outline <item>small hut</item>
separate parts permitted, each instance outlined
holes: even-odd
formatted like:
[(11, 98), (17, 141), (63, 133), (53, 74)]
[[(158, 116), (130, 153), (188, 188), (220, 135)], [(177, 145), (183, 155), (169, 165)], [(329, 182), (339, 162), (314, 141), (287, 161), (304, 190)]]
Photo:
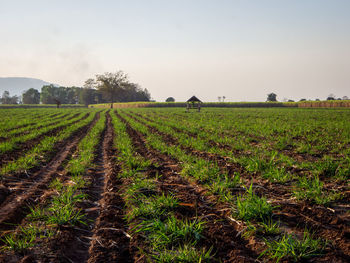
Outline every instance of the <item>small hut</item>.
[(186, 109), (187, 107), (187, 111), (188, 113), (190, 109), (197, 109), (199, 113), (200, 112), (201, 104), (202, 103), (196, 96), (192, 96), (188, 101), (187, 99), (187, 104)]

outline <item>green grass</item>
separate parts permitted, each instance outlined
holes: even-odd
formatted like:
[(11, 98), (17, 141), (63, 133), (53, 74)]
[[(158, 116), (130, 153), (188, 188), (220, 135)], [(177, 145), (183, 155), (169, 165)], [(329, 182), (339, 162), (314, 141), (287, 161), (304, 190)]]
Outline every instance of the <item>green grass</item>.
[(294, 262), (299, 262), (303, 260), (309, 259), (313, 257), (322, 255), (327, 243), (320, 239), (314, 239), (309, 232), (305, 231), (302, 239), (298, 239), (296, 236), (288, 234), (283, 235), (282, 238), (276, 241), (265, 241), (268, 248), (260, 255), (266, 255), (278, 262), (283, 259), (288, 259)]
[(135, 153), (130, 139), (126, 132), (126, 127), (117, 117), (112, 115), (112, 118), (116, 136), (115, 141), (115, 145), (119, 152), (118, 162), (121, 162), (123, 170), (121, 177), (129, 181), (123, 195), (125, 201), (128, 208), (126, 218), (132, 229), (131, 236), (140, 235), (145, 242), (145, 246), (140, 251), (147, 261), (152, 262), (209, 262), (212, 258), (211, 249), (201, 248), (197, 248), (197, 243), (202, 237), (202, 233), (205, 223), (196, 219), (190, 220), (175, 217), (175, 212), (179, 207), (179, 200), (170, 192), (166, 194), (160, 192), (157, 186), (162, 175), (157, 173), (150, 178), (145, 171), (157, 167), (157, 163), (151, 163)]
[(172, 248), (181, 246), (183, 244), (190, 244), (193, 246), (202, 238), (201, 234), (203, 230), (205, 223), (202, 221), (192, 220), (194, 221), (182, 220), (177, 219), (172, 215), (163, 220), (158, 219), (146, 221), (145, 220), (142, 224), (135, 232), (143, 232), (147, 234), (147, 241), (152, 249), (156, 251), (167, 249), (172, 249)]
[(323, 188), (323, 182), (321, 181), (320, 180), (318, 176), (316, 176), (313, 178), (309, 178), (305, 176), (299, 178), (297, 186), (295, 190), (294, 191), (294, 196), (298, 199), (302, 200), (306, 200), (314, 203), (324, 205), (328, 205), (332, 202), (334, 201), (342, 198), (342, 194), (334, 191), (325, 191)]
[(212, 249), (203, 249), (199, 250), (190, 246), (184, 246), (182, 247), (170, 250), (165, 250), (158, 252), (153, 255), (153, 259), (155, 262), (162, 263), (206, 263), (213, 262)]
[(39, 230), (39, 229), (31, 225), (25, 228), (21, 227), (20, 227), (17, 232), (13, 232), (4, 236), (4, 238), (0, 239), (3, 241), (5, 245), (0, 249), (5, 250), (12, 250), (18, 253), (23, 254), (29, 248), (34, 246)]
[(253, 191), (253, 186), (252, 183), (247, 190), (245, 194), (240, 197), (237, 197), (237, 200), (235, 209), (237, 210), (236, 214), (238, 218), (246, 221), (255, 220), (264, 222), (265, 220), (270, 218), (274, 207), (267, 202), (266, 198), (257, 196)]
[(151, 219), (163, 217), (169, 215), (169, 212), (173, 211), (179, 204), (178, 200), (172, 196), (167, 196), (163, 195), (152, 197), (146, 197), (142, 198), (138, 197), (139, 198), (132, 201), (137, 203), (127, 215), (128, 222), (136, 218)]

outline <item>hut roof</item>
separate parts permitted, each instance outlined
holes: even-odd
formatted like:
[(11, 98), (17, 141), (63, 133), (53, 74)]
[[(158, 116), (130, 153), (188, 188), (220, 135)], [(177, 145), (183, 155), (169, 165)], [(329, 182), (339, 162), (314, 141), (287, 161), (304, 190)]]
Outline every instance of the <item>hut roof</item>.
[(191, 98), (186, 101), (188, 102), (201, 102), (196, 96), (192, 96)]

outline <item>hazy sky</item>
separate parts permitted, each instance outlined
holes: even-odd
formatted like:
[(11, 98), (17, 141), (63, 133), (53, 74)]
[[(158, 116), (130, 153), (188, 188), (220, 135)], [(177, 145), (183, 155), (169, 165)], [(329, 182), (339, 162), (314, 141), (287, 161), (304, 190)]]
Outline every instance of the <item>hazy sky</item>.
[(331, 93), (339, 97), (346, 95), (350, 97), (350, 0), (159, 0), (119, 1), (95, 0), (22, 0), (0, 0), (0, 77), (32, 77), (67, 86), (82, 86), (85, 80), (103, 72), (121, 70), (129, 74), (131, 80), (148, 89), (158, 102), (171, 95), (178, 101), (182, 101), (194, 95), (205, 101), (217, 101), (217, 96), (226, 96), (228, 101), (264, 101), (268, 92), (274, 92), (278, 95), (277, 99), (324, 98)]

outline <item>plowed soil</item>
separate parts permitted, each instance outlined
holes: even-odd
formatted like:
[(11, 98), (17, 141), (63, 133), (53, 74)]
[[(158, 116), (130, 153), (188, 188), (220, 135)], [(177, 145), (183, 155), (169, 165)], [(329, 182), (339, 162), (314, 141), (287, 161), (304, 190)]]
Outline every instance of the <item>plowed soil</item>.
[[(176, 218), (189, 219), (198, 218), (206, 222), (202, 239), (198, 245), (202, 248), (211, 250), (216, 262), (275, 262), (271, 259), (258, 257), (266, 247), (263, 238), (258, 236), (243, 237), (242, 234), (246, 228), (246, 223), (233, 219), (231, 204), (219, 201), (219, 197), (211, 193), (199, 182), (190, 178), (185, 178), (181, 175), (182, 165), (178, 160), (151, 147), (145, 135), (133, 128), (127, 117), (112, 110), (102, 114), (106, 114), (106, 126), (99, 139), (99, 143), (95, 150), (95, 159), (84, 175), (84, 179), (89, 182), (87, 187), (81, 190), (89, 197), (78, 205), (87, 216), (87, 225), (61, 226), (58, 234), (39, 246), (32, 248), (23, 254), (0, 251), (0, 262), (74, 262), (78, 263), (117, 262), (150, 262), (140, 251), (146, 250), (143, 237), (138, 234), (130, 235), (130, 228), (125, 219), (127, 207), (123, 199), (123, 192), (130, 182), (126, 179), (119, 176), (122, 168), (118, 160), (118, 152), (114, 145), (115, 134), (110, 115), (114, 114), (124, 123), (136, 153), (152, 163), (145, 171), (145, 177), (156, 178), (157, 192), (174, 195), (181, 203), (175, 212)], [(151, 133), (156, 134), (169, 145), (176, 146), (188, 154), (217, 163), (218, 167), (233, 177), (238, 171), (246, 185), (252, 183), (257, 194), (265, 197), (278, 208), (273, 216), (280, 221), (286, 232), (301, 234), (308, 227), (316, 236), (330, 241), (324, 254), (312, 258), (308, 262), (350, 262), (350, 222), (348, 210), (350, 195), (346, 192), (344, 199), (333, 208), (326, 208), (302, 201), (297, 201), (291, 198), (290, 185), (274, 184), (262, 179), (259, 174), (251, 174), (238, 164), (233, 163), (224, 156), (200, 151), (180, 144), (176, 138), (157, 129), (146, 122), (152, 122), (151, 118), (142, 119), (142, 115), (127, 114), (129, 117), (145, 126)], [(51, 196), (47, 186), (56, 176), (68, 181), (68, 175), (64, 168), (65, 163), (74, 153), (79, 142), (89, 131), (97, 121), (98, 116), (93, 122), (81, 129), (59, 145), (53, 157), (42, 167), (32, 171), (29, 179), (19, 178), (17, 182), (4, 180), (0, 187), (0, 227), (1, 235), (16, 228), (20, 227), (29, 211), (28, 206), (43, 202)], [(21, 147), (21, 152), (10, 153), (5, 161), (17, 158), (24, 154), (24, 149), (28, 149), (41, 140), (38, 138)], [(240, 196), (245, 189), (238, 187), (232, 190), (232, 196)], [(217, 147), (229, 150), (228, 146), (216, 144)], [(173, 127), (176, 132), (185, 132), (180, 129)], [(196, 134), (187, 133), (195, 138)]]

